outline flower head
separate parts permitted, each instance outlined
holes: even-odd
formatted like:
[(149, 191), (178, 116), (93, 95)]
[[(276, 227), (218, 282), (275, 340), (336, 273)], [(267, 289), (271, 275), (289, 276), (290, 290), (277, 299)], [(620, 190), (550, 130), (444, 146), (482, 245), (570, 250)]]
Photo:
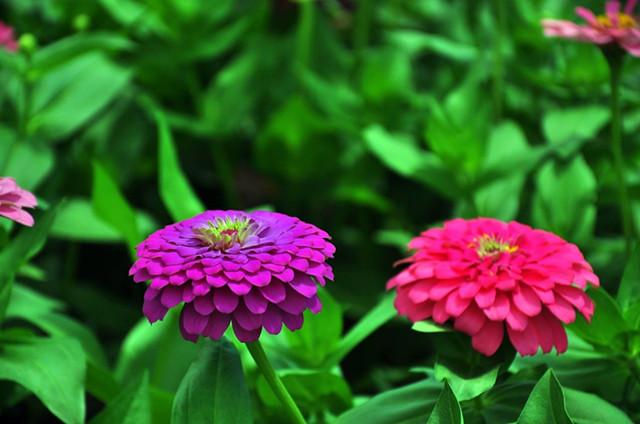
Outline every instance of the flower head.
[(9, 51), (16, 51), (18, 47), (17, 43), (14, 37), (14, 31), (12, 27), (6, 25), (0, 21), (0, 47), (2, 47)]
[(634, 56), (640, 56), (640, 26), (638, 20), (631, 14), (638, 0), (628, 0), (623, 11), (619, 1), (607, 1), (605, 15), (596, 15), (591, 11), (582, 7), (576, 7), (576, 13), (586, 21), (586, 25), (579, 25), (569, 21), (562, 20), (546, 19), (542, 21), (545, 35), (552, 37), (560, 37), (602, 45), (616, 44)]
[(567, 350), (567, 335), (561, 323), (572, 323), (576, 317), (576, 309), (589, 321), (594, 313), (594, 304), (584, 291), (588, 283), (597, 287), (600, 281), (577, 247), (550, 233), (515, 222), (506, 223), (486, 217), (470, 220), (456, 219), (445, 223), (444, 228), (429, 229), (411, 241), (409, 247), (415, 250), (414, 255), (403, 261), (412, 264), (390, 280), (387, 289), (395, 288), (397, 293), (395, 304), (397, 311), (414, 322), (430, 319), (440, 324), (451, 320), (455, 329), (471, 336), (473, 348), (488, 356), (495, 354), (503, 340), (505, 327), (512, 345), (523, 355), (534, 355), (540, 346), (546, 354), (555, 346), (558, 354)]
[(37, 200), (33, 194), (19, 187), (14, 179), (9, 177), (0, 177), (0, 215), (19, 223), (28, 226), (33, 226), (34, 220), (32, 216), (22, 208), (33, 208), (37, 206)]
[(129, 271), (136, 282), (151, 281), (145, 292), (143, 311), (151, 323), (163, 319), (169, 309), (184, 303), (180, 321), (181, 332), (186, 340), (196, 341), (199, 335), (219, 340), (231, 323), (239, 341), (248, 342), (257, 340), (263, 328), (271, 334), (280, 333), (283, 324), (291, 330), (299, 329), (303, 323), (303, 312), (308, 309), (317, 314), (321, 309), (316, 282), (324, 287), (326, 279), (333, 279), (332, 269), (326, 262), (335, 251), (327, 233), (310, 224), (284, 214), (262, 211), (251, 212), (215, 210), (205, 212), (187, 220), (170, 225), (152, 234), (137, 247), (138, 259)]

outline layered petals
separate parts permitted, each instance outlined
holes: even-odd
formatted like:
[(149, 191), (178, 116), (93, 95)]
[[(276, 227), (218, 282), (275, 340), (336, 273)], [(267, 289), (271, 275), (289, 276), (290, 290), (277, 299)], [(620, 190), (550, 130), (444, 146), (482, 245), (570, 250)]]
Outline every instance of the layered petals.
[(503, 341), (505, 330), (510, 343), (523, 355), (534, 355), (540, 347), (546, 354), (554, 348), (559, 354), (567, 350), (567, 338), (563, 325), (575, 321), (577, 312), (590, 320), (594, 312), (594, 304), (584, 290), (588, 285), (599, 286), (599, 280), (577, 247), (546, 231), (538, 230), (516, 222), (505, 223), (494, 219), (481, 218), (470, 220), (457, 219), (445, 223), (443, 228), (428, 229), (408, 244), (416, 252), (403, 262), (410, 265), (389, 281), (386, 288), (396, 290), (395, 306), (399, 313), (414, 322), (430, 319), (440, 324), (451, 322), (456, 330), (471, 336), (473, 348), (486, 355), (493, 355)]
[(260, 211), (248, 213), (240, 211), (208, 211), (189, 219), (166, 227), (152, 234), (137, 247), (138, 258), (129, 271), (135, 282), (150, 281), (145, 293), (143, 312), (151, 322), (163, 319), (169, 309), (183, 305), (180, 321), (180, 330), (185, 339), (195, 342), (200, 335), (218, 340), (230, 325), (241, 342), (255, 341), (260, 335), (263, 328), (271, 334), (278, 334), (284, 325), (292, 331), (301, 328), (305, 310), (316, 313), (321, 310), (317, 284), (324, 285), (326, 279), (333, 280), (333, 272), (327, 261), (336, 252), (328, 234), (312, 225), (283, 214)]
[[(23, 208), (35, 208), (37, 205), (37, 199), (33, 194), (19, 187), (14, 179), (10, 177), (0, 177), (0, 215), (23, 225), (31, 227), (34, 223), (34, 218)], [(2, 36), (2, 25), (0, 22), (0, 39)]]

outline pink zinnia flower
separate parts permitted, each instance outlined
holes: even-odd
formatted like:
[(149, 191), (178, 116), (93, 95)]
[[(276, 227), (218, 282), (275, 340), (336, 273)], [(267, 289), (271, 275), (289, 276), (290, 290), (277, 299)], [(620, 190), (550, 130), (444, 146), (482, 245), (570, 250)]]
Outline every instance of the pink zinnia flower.
[(547, 19), (542, 21), (545, 35), (553, 37), (561, 37), (601, 45), (616, 44), (634, 56), (640, 56), (640, 27), (637, 20), (631, 15), (638, 0), (629, 0), (621, 13), (620, 1), (607, 1), (606, 6), (606, 14), (597, 16), (591, 11), (582, 7), (576, 7), (576, 13), (586, 21), (587, 25), (579, 25), (570, 21)]
[(16, 51), (18, 47), (16, 40), (14, 38), (14, 31), (12, 27), (6, 25), (0, 20), (0, 46), (10, 51)]
[(185, 339), (195, 342), (200, 334), (215, 340), (221, 338), (231, 322), (239, 341), (248, 342), (257, 340), (263, 328), (271, 334), (280, 333), (283, 324), (291, 330), (299, 329), (303, 323), (303, 312), (308, 309), (317, 314), (321, 309), (316, 282), (324, 287), (326, 279), (333, 279), (332, 269), (326, 262), (335, 251), (327, 233), (310, 224), (284, 214), (262, 211), (250, 212), (217, 210), (205, 212), (187, 220), (166, 227), (152, 234), (137, 247), (138, 259), (130, 270), (136, 282), (152, 280), (145, 293), (143, 311), (151, 323), (163, 319), (168, 310), (184, 302), (180, 323), (182, 334)]
[(34, 220), (32, 216), (22, 208), (33, 208), (37, 206), (37, 200), (33, 194), (19, 187), (14, 179), (9, 177), (0, 177), (0, 215), (27, 226), (33, 226)]
[(523, 355), (534, 355), (540, 346), (546, 354), (555, 346), (558, 354), (567, 350), (567, 336), (561, 323), (572, 323), (576, 317), (576, 308), (589, 321), (594, 313), (594, 304), (584, 291), (588, 283), (598, 287), (599, 280), (576, 246), (549, 232), (534, 229), (516, 222), (505, 223), (494, 219), (480, 218), (471, 220), (456, 219), (445, 223), (444, 228), (429, 229), (410, 242), (409, 247), (417, 251), (411, 257), (403, 261), (412, 264), (389, 281), (387, 289), (395, 288), (397, 293), (395, 304), (397, 311), (414, 322), (430, 319), (440, 324), (452, 319), (454, 328), (471, 336), (473, 348), (487, 356), (495, 354), (503, 340), (505, 327), (512, 345)]

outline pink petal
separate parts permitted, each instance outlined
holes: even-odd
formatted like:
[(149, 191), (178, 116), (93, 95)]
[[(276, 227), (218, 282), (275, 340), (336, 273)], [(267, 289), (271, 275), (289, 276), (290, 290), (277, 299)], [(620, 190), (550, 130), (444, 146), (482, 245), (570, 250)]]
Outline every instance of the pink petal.
[(510, 340), (514, 347), (521, 355), (526, 356), (530, 355), (532, 356), (536, 354), (538, 347), (537, 335), (532, 325), (528, 325), (523, 331), (517, 331), (508, 326), (507, 331)]
[(575, 311), (572, 305), (561, 297), (557, 295), (556, 302), (546, 306), (549, 310), (555, 317), (561, 321), (566, 324), (574, 322), (576, 317)]
[(536, 295), (530, 288), (526, 286), (521, 284), (516, 289), (513, 294), (513, 300), (516, 307), (525, 314), (529, 316), (534, 316), (539, 314), (541, 310), (542, 306), (540, 300)]
[(500, 322), (496, 322), (487, 320), (479, 332), (472, 336), (472, 344), (473, 348), (486, 356), (492, 356), (497, 351), (501, 344), (504, 336), (503, 324)]
[(478, 308), (472, 304), (465, 312), (455, 319), (454, 328), (459, 331), (463, 332), (471, 336), (475, 335), (484, 325), (486, 320), (487, 320), (483, 312)]

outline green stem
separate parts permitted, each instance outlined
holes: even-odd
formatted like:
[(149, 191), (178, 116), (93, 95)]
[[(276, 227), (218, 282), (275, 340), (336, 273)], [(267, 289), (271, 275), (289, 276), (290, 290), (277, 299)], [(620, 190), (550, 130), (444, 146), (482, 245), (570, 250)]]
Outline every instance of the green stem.
[(311, 55), (314, 36), (313, 34), (314, 30), (315, 13), (316, 3), (312, 1), (305, 1), (300, 4), (300, 14), (297, 31), (297, 61), (301, 69), (308, 69), (310, 65)]
[(610, 70), (610, 79), (611, 97), (610, 101), (611, 111), (611, 145), (614, 169), (618, 191), (625, 242), (625, 251), (628, 258), (630, 254), (635, 233), (632, 217), (632, 213), (631, 204), (625, 178), (625, 169), (622, 148), (622, 118), (620, 92), (620, 84), (623, 67), (623, 56), (616, 54), (605, 55), (608, 59)]
[(301, 424), (306, 424), (305, 419), (284, 385), (277, 375), (274, 369), (269, 361), (259, 340), (246, 344), (251, 355), (274, 393), (281, 402), (290, 418), (292, 423)]

